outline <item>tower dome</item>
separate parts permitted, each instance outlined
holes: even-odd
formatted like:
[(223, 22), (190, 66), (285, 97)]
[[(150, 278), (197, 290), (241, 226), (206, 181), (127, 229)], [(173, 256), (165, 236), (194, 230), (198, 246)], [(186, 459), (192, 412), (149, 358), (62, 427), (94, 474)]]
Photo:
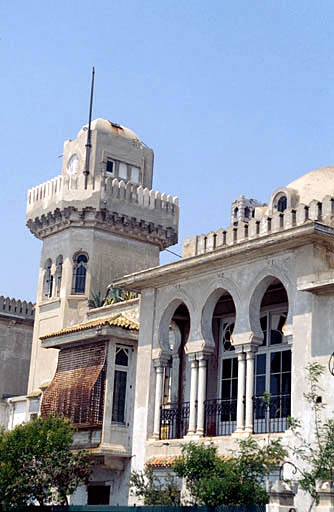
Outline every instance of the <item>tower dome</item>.
[(298, 195), (299, 203), (309, 204), (313, 199), (321, 201), (326, 195), (334, 196), (334, 166), (327, 166), (312, 171), (291, 182), (287, 187), (289, 189), (294, 189)]

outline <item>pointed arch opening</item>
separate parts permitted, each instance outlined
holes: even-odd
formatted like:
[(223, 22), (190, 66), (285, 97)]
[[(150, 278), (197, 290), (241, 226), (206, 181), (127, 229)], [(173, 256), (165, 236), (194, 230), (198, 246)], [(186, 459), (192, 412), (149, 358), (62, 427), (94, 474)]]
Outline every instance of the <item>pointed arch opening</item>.
[(189, 361), (185, 353), (185, 346), (189, 336), (190, 328), (190, 316), (189, 311), (184, 302), (179, 301), (166, 309), (166, 315), (163, 316), (162, 323), (160, 327), (160, 342), (165, 352), (168, 351), (168, 360), (164, 369), (163, 382), (163, 392), (160, 419), (160, 439), (172, 439), (181, 438), (185, 436), (188, 430), (189, 420), (190, 378), (190, 368)]
[(263, 290), (260, 306), (259, 317), (263, 338), (256, 355), (255, 360), (254, 405), (254, 433), (281, 432), (287, 430), (287, 419), (291, 413), (291, 348), (284, 334), (284, 326), (288, 316), (289, 304), (287, 292), (282, 282), (273, 277)]
[(211, 321), (211, 326), (212, 340), (214, 344), (214, 349), (208, 360), (208, 373), (210, 377), (207, 381), (207, 388), (205, 406), (205, 436), (220, 436), (229, 435), (236, 429), (237, 395), (238, 363), (232, 339), (236, 316), (236, 308), (232, 295), (226, 290), (216, 290), (208, 300), (206, 306), (206, 314), (211, 314), (211, 319), (207, 317), (207, 322)]

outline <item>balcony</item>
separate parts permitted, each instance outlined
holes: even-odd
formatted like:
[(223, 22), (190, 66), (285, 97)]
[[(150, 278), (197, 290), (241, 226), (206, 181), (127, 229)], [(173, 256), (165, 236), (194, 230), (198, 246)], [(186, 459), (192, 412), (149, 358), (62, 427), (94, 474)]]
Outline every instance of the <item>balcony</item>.
[(237, 400), (235, 399), (228, 400), (224, 399), (205, 400), (205, 437), (223, 436), (227, 436), (232, 434), (236, 428)]
[[(284, 432), (288, 427), (287, 420), (291, 413), (291, 394), (283, 394), (279, 395), (272, 395), (265, 400), (263, 396), (253, 397), (254, 419), (253, 433), (258, 434)], [(237, 424), (236, 420), (237, 416), (237, 399), (211, 399), (204, 402), (205, 419), (204, 436), (206, 437), (229, 436), (236, 430)], [(162, 405), (160, 411), (160, 440), (183, 439), (187, 434), (189, 424), (190, 406), (190, 402), (179, 403), (180, 402), (176, 402)]]
[(179, 439), (183, 438), (187, 434), (189, 423), (190, 406), (190, 402), (186, 402), (182, 403), (174, 402), (161, 406), (160, 423), (160, 439), (162, 440)]
[(289, 416), (291, 415), (291, 394), (271, 395), (268, 400), (264, 400), (263, 396), (258, 396), (253, 398), (254, 410), (254, 423), (253, 432), (257, 434), (260, 433), (273, 433), (284, 432), (288, 427), (287, 421)]

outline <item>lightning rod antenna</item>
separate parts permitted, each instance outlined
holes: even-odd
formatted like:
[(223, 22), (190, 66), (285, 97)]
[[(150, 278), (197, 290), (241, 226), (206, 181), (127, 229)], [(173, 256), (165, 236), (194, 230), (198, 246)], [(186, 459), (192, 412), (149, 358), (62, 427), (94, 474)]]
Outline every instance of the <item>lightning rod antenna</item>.
[(91, 121), (92, 113), (93, 99), (94, 85), (95, 69), (93, 65), (92, 74), (91, 89), (90, 98), (89, 117), (88, 128), (86, 148), (85, 171), (84, 169), (85, 183), (85, 189), (87, 189), (88, 178), (89, 172), (90, 163), (91, 143)]

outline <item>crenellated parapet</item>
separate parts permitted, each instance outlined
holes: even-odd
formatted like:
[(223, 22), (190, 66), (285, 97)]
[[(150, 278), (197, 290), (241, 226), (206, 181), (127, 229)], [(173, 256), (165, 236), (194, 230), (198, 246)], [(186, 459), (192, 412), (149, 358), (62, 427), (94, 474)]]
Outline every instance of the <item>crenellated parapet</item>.
[(31, 302), (23, 301), (8, 297), (0, 296), (0, 316), (2, 315), (14, 317), (18, 318), (22, 318), (33, 321), (34, 319), (34, 311), (35, 313), (34, 304)]
[(147, 241), (158, 246), (163, 249), (177, 242), (178, 232), (179, 203), (178, 198), (146, 188), (140, 185), (110, 177), (103, 174), (90, 181), (86, 189), (84, 185), (84, 176), (59, 176), (28, 191), (27, 204), (27, 225), (33, 234), (42, 239), (57, 231), (64, 229), (70, 226), (93, 225), (105, 230), (117, 233), (122, 233), (134, 238)]
[(183, 243), (183, 257), (186, 258), (202, 254), (227, 246), (232, 246), (244, 242), (273, 234), (314, 221), (330, 226), (334, 227), (334, 197), (326, 195), (321, 201), (313, 200), (308, 204), (299, 203), (295, 208), (286, 208), (283, 212), (265, 207), (255, 208), (254, 217), (247, 222), (243, 221), (236, 221), (226, 229), (220, 229), (216, 231), (187, 238)]

